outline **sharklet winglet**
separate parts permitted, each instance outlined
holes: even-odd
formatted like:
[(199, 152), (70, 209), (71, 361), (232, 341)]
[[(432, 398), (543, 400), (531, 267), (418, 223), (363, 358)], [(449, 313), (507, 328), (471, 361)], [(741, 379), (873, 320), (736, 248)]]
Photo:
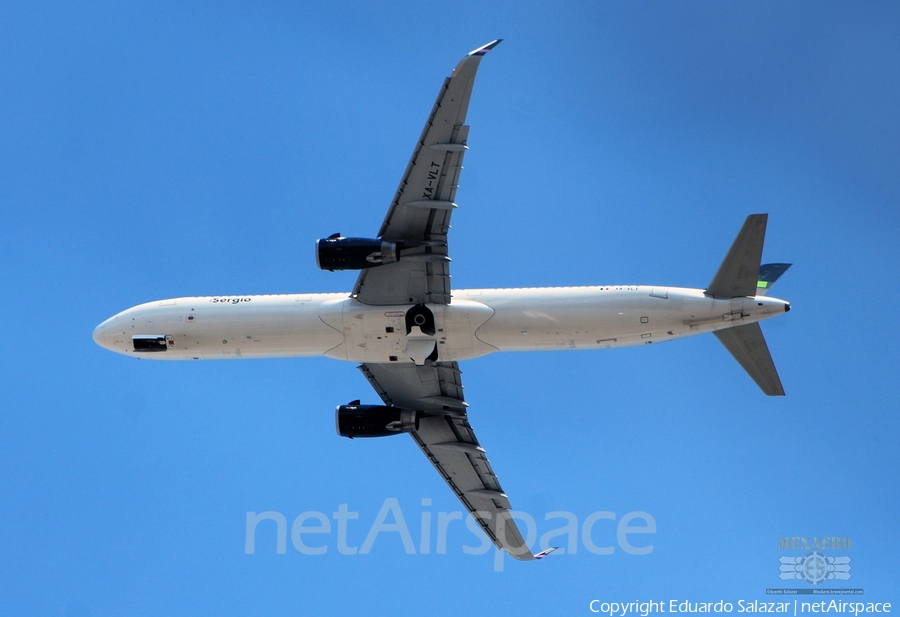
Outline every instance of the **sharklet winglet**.
[(477, 55), (481, 56), (484, 55), (502, 42), (503, 39), (496, 39), (470, 52), (467, 56)]

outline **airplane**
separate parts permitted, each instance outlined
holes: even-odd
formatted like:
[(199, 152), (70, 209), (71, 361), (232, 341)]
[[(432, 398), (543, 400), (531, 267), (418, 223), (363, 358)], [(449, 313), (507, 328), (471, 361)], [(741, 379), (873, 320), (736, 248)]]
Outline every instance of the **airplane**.
[(337, 433), (348, 438), (409, 434), (496, 547), (523, 561), (543, 558), (552, 548), (532, 554), (510, 513), (511, 504), (469, 422), (459, 362), (499, 351), (606, 349), (653, 344), (712, 331), (767, 396), (785, 393), (758, 322), (790, 311), (790, 303), (764, 295), (791, 264), (760, 264), (768, 214), (750, 214), (706, 289), (634, 285), (507, 289), (450, 289), (448, 233), (469, 130), (465, 120), (476, 72), (483, 57), (502, 41), (497, 39), (467, 54), (444, 81), (376, 239), (332, 235), (316, 241), (316, 259), (319, 269), (360, 271), (352, 292), (186, 297), (151, 302), (132, 307), (102, 322), (93, 332), (94, 342), (108, 350), (141, 359), (182, 360), (326, 356), (356, 363), (384, 403), (376, 406), (355, 401), (336, 407)]

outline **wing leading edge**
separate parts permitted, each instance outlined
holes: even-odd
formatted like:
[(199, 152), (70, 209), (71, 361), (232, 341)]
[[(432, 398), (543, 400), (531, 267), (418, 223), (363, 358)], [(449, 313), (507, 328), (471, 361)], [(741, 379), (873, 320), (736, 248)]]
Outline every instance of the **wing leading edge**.
[(466, 145), (469, 127), (464, 124), (476, 73), (482, 57), (502, 41), (495, 40), (471, 52), (462, 59), (442, 86), (379, 232), (379, 237), (385, 241), (398, 243), (401, 247), (401, 259), (397, 262), (365, 270), (360, 273), (352, 294), (362, 304), (376, 305), (436, 303), (446, 304), (450, 303), (449, 256), (447, 236)]

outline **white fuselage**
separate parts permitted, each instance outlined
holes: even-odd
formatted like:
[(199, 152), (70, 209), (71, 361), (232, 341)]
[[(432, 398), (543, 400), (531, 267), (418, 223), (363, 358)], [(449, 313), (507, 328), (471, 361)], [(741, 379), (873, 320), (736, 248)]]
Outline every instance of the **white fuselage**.
[[(432, 337), (414, 326), (408, 331), (406, 316), (412, 305), (384, 306), (363, 305), (345, 293), (189, 297), (145, 303), (119, 313), (99, 325), (94, 332), (95, 342), (112, 351), (147, 359), (203, 359), (323, 356), (356, 362), (412, 362), (412, 345), (433, 339), (439, 361), (464, 360), (497, 351), (518, 351), (611, 348), (656, 343), (762, 320), (790, 310), (786, 301), (762, 296), (727, 299), (710, 298), (700, 289), (640, 286), (599, 286), (587, 287), (456, 290), (449, 305), (427, 304), (434, 317), (435, 331)], [(135, 350), (134, 337), (157, 337), (165, 350), (150, 353)]]

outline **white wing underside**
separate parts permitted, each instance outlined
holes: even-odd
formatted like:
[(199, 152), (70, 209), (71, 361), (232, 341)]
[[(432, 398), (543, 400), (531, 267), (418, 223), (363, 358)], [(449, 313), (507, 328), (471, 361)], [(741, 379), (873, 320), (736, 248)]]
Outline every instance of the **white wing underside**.
[(496, 546), (508, 551), (514, 558), (526, 560), (534, 558), (515, 523), (509, 514), (510, 504), (491, 466), (484, 449), (479, 443), (466, 415), (459, 368), (456, 362), (417, 366), (410, 364), (363, 364), (360, 369), (386, 404), (404, 408), (422, 409), (429, 414), (421, 419), (417, 430), (410, 434), (446, 482)]
[(466, 145), (469, 127), (464, 124), (476, 73), (483, 55), (500, 41), (495, 41), (468, 54), (444, 82), (379, 232), (379, 238), (389, 242), (402, 242), (409, 247), (398, 262), (361, 271), (352, 293), (361, 303), (375, 305), (434, 303), (446, 304), (450, 302), (449, 260), (447, 236)]

